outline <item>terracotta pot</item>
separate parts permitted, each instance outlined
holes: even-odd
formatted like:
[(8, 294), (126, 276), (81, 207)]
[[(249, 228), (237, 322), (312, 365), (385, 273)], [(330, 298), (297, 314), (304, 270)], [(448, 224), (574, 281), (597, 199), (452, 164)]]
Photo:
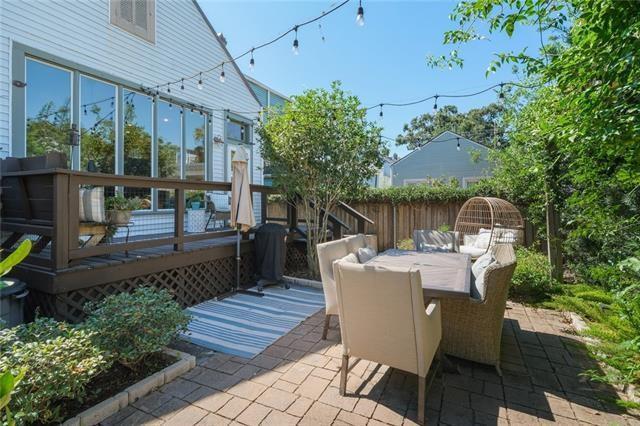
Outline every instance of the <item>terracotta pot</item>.
[(128, 224), (131, 218), (132, 212), (127, 210), (107, 210), (106, 213), (106, 218), (108, 223), (115, 225), (124, 225)]

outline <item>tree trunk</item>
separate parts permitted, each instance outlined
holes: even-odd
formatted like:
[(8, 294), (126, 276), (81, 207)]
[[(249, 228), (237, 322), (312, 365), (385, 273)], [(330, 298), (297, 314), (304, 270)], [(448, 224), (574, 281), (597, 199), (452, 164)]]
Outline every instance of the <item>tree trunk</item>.
[(562, 257), (562, 242), (559, 230), (559, 214), (555, 205), (548, 193), (546, 194), (546, 222), (547, 244), (547, 249), (548, 259), (551, 266), (551, 278), (561, 281), (563, 272)]

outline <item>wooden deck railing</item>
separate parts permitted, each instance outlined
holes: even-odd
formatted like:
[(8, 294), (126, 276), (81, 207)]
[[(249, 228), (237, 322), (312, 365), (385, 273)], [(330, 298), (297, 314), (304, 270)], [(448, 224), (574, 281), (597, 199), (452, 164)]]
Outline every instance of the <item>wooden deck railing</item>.
[[(174, 251), (182, 251), (186, 243), (235, 235), (235, 231), (206, 231), (185, 235), (185, 192), (193, 190), (210, 191), (231, 191), (231, 184), (227, 182), (193, 181), (174, 179), (128, 176), (73, 171), (65, 169), (43, 169), (30, 171), (5, 172), (2, 177), (4, 188), (2, 230), (12, 234), (2, 242), (3, 248), (9, 248), (23, 235), (36, 235), (39, 239), (35, 246), (37, 249), (27, 261), (31, 264), (53, 270), (65, 269), (75, 261), (90, 257), (170, 245)], [(97, 186), (123, 188), (174, 190), (173, 217), (174, 223), (172, 235), (165, 236), (154, 235), (153, 238), (83, 247), (79, 246), (79, 189), (84, 186)], [(261, 215), (263, 222), (267, 216), (267, 195), (275, 192), (274, 188), (251, 184), (251, 192), (261, 194)], [(47, 260), (38, 254), (50, 244), (50, 256)]]

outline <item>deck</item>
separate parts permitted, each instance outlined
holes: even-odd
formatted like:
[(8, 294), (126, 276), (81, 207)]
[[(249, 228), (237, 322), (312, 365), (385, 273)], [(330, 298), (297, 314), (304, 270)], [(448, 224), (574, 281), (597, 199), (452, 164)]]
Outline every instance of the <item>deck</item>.
[[(115, 293), (130, 291), (140, 286), (151, 285), (168, 290), (181, 305), (188, 307), (231, 291), (236, 286), (236, 232), (227, 228), (190, 232), (187, 196), (194, 193), (225, 193), (231, 191), (231, 183), (114, 175), (73, 171), (63, 168), (55, 162), (66, 164), (66, 160), (47, 155), (43, 157), (11, 158), (1, 161), (1, 246), (6, 256), (26, 237), (32, 240), (33, 248), (29, 257), (12, 271), (12, 275), (26, 282), (30, 292), (26, 302), (32, 315), (38, 308), (42, 314), (74, 322), (80, 321), (85, 315), (85, 304)], [(81, 231), (85, 225), (80, 216), (80, 188), (104, 188), (104, 193), (129, 195), (137, 193), (147, 194), (150, 209), (133, 213), (133, 224), (145, 223), (127, 239), (122, 238), (121, 228), (111, 240), (100, 238), (88, 245)], [(282, 222), (289, 230), (286, 271), (291, 271), (306, 267), (305, 246), (306, 224), (298, 218), (295, 206), (289, 206), (286, 217), (267, 217), (267, 195), (277, 192), (271, 187), (251, 185), (258, 222)], [(241, 285), (252, 285), (255, 267), (254, 244), (249, 232), (241, 236), (241, 255), (239, 279)], [(349, 227), (327, 212), (332, 237), (340, 238)], [(171, 209), (158, 209), (158, 195), (160, 191), (171, 194)], [(156, 228), (148, 229), (152, 217), (160, 218)], [(357, 217), (359, 229), (364, 229), (365, 216)]]

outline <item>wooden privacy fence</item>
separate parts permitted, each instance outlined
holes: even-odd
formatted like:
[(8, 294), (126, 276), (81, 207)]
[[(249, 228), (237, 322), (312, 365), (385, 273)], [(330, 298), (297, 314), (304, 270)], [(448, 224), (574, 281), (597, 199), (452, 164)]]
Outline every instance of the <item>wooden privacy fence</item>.
[[(392, 248), (400, 241), (412, 238), (413, 230), (418, 229), (437, 229), (446, 224), (450, 230), (454, 229), (456, 218), (464, 202), (459, 202), (437, 203), (426, 202), (421, 203), (393, 205), (392, 203), (351, 203), (350, 206), (364, 216), (370, 219), (373, 223), (368, 222), (364, 223), (364, 232), (370, 234), (376, 234), (378, 242), (378, 251)], [(350, 227), (348, 233), (357, 233), (359, 228), (357, 219), (342, 209), (336, 209), (333, 214)], [(287, 206), (285, 202), (280, 201), (276, 202), (269, 202), (267, 210), (268, 217), (278, 217), (286, 214)], [(531, 226), (525, 226), (525, 245), (531, 244), (533, 234)]]

